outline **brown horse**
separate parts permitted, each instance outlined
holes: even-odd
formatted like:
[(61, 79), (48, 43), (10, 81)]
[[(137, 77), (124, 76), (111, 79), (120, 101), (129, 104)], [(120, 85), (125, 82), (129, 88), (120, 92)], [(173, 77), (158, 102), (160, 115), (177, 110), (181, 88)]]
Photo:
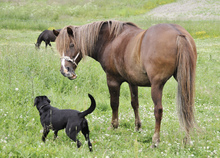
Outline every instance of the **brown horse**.
[(155, 25), (146, 30), (140, 28), (134, 24), (129, 22), (111, 21), (102, 21), (76, 27), (77, 26), (69, 26), (65, 27), (59, 32), (54, 30), (54, 34), (58, 36), (56, 40), (56, 45), (61, 57), (61, 73), (66, 77), (72, 80), (76, 78), (75, 70), (77, 65), (84, 56), (89, 56), (98, 61), (101, 65), (107, 76), (107, 83), (110, 94), (110, 102), (112, 110), (112, 121), (111, 123), (114, 128), (118, 128), (118, 110), (119, 104), (120, 86), (123, 82), (127, 82), (129, 85), (131, 96), (131, 104), (134, 110), (135, 118), (135, 126), (137, 131), (141, 127), (141, 123), (138, 110), (139, 106), (138, 97), (138, 86), (144, 86), (151, 87), (151, 96), (154, 103), (155, 127), (155, 131), (152, 140), (153, 142), (151, 147), (157, 147), (160, 141), (160, 128), (163, 110), (162, 103), (162, 92), (164, 85), (170, 77), (174, 76), (174, 77), (178, 83), (178, 94), (177, 98), (178, 102), (177, 108), (179, 115), (179, 120), (186, 133), (185, 143), (188, 143), (190, 138), (189, 133), (196, 124), (194, 117), (194, 108), (195, 76), (196, 63), (197, 55), (195, 43), (192, 37), (185, 29), (178, 25), (174, 24), (161, 24)]

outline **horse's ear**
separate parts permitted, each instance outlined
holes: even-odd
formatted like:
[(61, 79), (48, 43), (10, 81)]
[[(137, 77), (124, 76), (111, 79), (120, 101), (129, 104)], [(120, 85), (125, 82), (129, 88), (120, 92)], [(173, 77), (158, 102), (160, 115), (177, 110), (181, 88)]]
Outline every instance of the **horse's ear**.
[(67, 27), (67, 33), (72, 36), (73, 36), (73, 32), (71, 28), (69, 27)]
[(59, 31), (53, 29), (53, 32), (55, 36), (58, 36), (59, 35)]

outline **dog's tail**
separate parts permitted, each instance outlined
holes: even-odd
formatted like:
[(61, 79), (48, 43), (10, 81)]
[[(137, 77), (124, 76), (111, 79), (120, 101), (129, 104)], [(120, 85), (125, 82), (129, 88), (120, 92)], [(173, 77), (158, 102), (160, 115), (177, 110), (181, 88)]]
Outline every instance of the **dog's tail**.
[(89, 97), (91, 101), (91, 106), (85, 111), (79, 114), (79, 117), (83, 118), (84, 117), (89, 114), (93, 112), (96, 106), (96, 104), (95, 100), (92, 95), (88, 94)]

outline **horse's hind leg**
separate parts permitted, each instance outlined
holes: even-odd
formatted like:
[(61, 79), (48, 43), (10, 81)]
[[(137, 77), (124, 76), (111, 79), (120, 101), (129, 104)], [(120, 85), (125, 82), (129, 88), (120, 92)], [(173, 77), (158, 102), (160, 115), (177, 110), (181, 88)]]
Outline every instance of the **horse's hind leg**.
[(135, 128), (137, 132), (141, 127), (141, 123), (139, 115), (139, 108), (138, 93), (138, 87), (130, 84), (129, 85), (131, 96), (131, 104), (134, 111), (135, 117)]
[(162, 117), (163, 112), (162, 101), (162, 95), (163, 85), (165, 84), (152, 84), (151, 89), (151, 93), (152, 99), (154, 103), (154, 107), (155, 123), (155, 130), (152, 140), (152, 144), (151, 148), (154, 148), (158, 146), (160, 141), (160, 128)]
[(120, 85), (122, 85), (110, 77), (108, 75), (107, 77), (107, 82), (109, 90), (110, 96), (110, 102), (112, 110), (112, 120), (111, 125), (112, 123), (113, 128), (118, 128), (119, 123), (118, 122), (118, 113), (119, 101), (120, 89)]

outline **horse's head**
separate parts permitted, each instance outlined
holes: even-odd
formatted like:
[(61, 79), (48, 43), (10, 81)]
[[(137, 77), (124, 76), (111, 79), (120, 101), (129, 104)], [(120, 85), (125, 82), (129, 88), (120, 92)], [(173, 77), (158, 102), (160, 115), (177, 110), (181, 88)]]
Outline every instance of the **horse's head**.
[(38, 49), (40, 48), (40, 44), (39, 43), (35, 43), (35, 48)]
[(75, 40), (75, 36), (71, 26), (70, 26), (62, 29), (61, 31), (53, 30), (53, 31), (56, 37), (57, 35), (56, 42), (56, 46), (61, 58), (61, 66), (60, 71), (64, 77), (68, 77), (71, 80), (76, 79), (77, 77), (75, 70), (76, 69), (78, 64), (82, 58), (82, 56), (80, 50), (77, 48)]

